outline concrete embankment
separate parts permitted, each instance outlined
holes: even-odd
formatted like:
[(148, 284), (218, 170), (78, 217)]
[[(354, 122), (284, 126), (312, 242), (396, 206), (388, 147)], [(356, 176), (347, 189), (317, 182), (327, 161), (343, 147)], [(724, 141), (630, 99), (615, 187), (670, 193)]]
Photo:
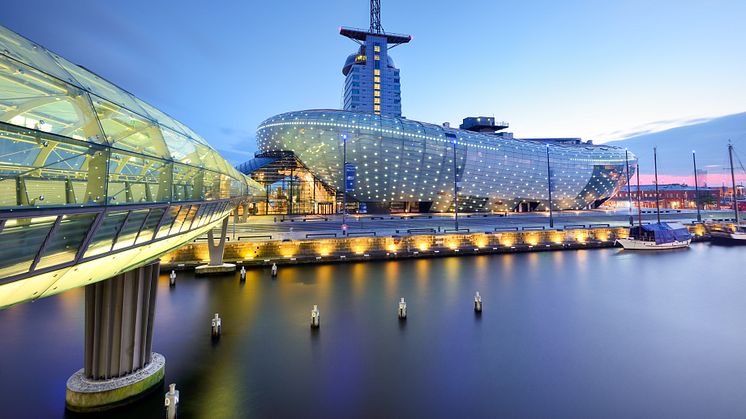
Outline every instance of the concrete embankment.
[[(278, 264), (338, 263), (368, 260), (389, 260), (394, 259), (522, 252), (601, 248), (614, 247), (616, 239), (627, 237), (629, 228), (621, 227), (584, 228), (507, 230), (503, 231), (457, 234), (424, 234), (397, 236), (379, 236), (331, 238), (319, 237), (300, 240), (230, 241), (225, 244), (224, 261), (248, 267)], [(161, 257), (162, 270), (191, 269), (208, 261), (209, 254), (206, 242), (193, 242)], [(697, 241), (709, 240), (704, 224), (691, 224), (686, 226)]]

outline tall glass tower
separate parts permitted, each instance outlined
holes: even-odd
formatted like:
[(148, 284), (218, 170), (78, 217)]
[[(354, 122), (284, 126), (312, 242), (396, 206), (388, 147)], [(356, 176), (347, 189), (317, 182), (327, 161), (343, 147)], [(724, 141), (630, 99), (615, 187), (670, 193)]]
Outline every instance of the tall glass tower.
[(380, 0), (371, 0), (371, 23), (369, 31), (345, 27), (340, 28), (340, 34), (355, 41), (359, 46), (357, 52), (349, 55), (343, 67), (342, 72), (345, 76), (344, 99), (343, 109), (360, 112), (368, 112), (381, 115), (401, 117), (401, 101), (400, 74), (388, 52), (393, 46), (410, 42), (411, 36), (384, 32), (380, 23)]

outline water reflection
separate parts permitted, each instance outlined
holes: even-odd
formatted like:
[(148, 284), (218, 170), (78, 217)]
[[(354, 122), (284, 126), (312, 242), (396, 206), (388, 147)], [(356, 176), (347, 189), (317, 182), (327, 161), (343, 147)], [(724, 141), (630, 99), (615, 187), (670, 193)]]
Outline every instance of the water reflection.
[[(466, 415), (480, 417), (626, 417), (635, 416), (698, 417), (739, 416), (746, 408), (740, 389), (746, 380), (746, 333), (741, 323), (746, 314), (746, 281), (731, 268), (743, 250), (695, 244), (689, 252), (673, 252), (656, 257), (610, 249), (312, 266), (281, 266), (277, 279), (270, 278), (269, 269), (249, 269), (243, 284), (237, 274), (203, 279), (179, 272), (176, 287), (170, 288), (165, 274), (159, 281), (154, 348), (167, 357), (167, 382), (176, 382), (183, 398), (179, 413), (187, 417), (462, 417)], [(82, 365), (83, 290), (77, 290), (0, 312), (2, 355), (0, 417), (63, 417), (64, 381)], [(162, 390), (138, 404), (108, 417), (162, 418)], [(210, 340), (210, 318), (217, 311), (223, 319), (223, 335), (216, 345)], [(310, 310), (317, 303), (321, 311), (321, 329), (310, 328)], [(406, 322), (397, 319), (397, 302), (402, 295), (409, 303)], [(474, 313), (473, 298), (477, 289), (483, 297), (484, 313)]]

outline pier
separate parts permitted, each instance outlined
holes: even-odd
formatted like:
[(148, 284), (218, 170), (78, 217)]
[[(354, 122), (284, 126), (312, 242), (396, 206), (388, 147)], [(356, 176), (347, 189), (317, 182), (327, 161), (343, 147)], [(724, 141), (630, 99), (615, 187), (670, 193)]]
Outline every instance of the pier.
[[(494, 222), (495, 216), (491, 216), (493, 221), (479, 226), (486, 230), (485, 225), (498, 225), (486, 231), (472, 231), (466, 227), (457, 232), (439, 226), (435, 228), (406, 228), (406, 224), (393, 234), (379, 235), (380, 229), (374, 227), (370, 233), (358, 234), (354, 230), (344, 237), (329, 233), (305, 233), (300, 224), (294, 233), (295, 238), (282, 238), (276, 232), (272, 240), (266, 237), (250, 237), (226, 242), (223, 259), (227, 262), (248, 267), (297, 264), (340, 263), (359, 261), (473, 255), (604, 248), (614, 247), (617, 238), (627, 238), (629, 227), (604, 223), (580, 224), (558, 224), (553, 230), (541, 225), (528, 225), (520, 226)], [(195, 241), (161, 257), (163, 269), (191, 270), (209, 259), (207, 244), (200, 239)], [(704, 223), (692, 222), (686, 225), (696, 241), (710, 240)], [(440, 220), (427, 217), (428, 225), (438, 225)], [(709, 221), (712, 226), (728, 225), (725, 221)], [(298, 221), (304, 225), (311, 225), (314, 221)], [(570, 221), (577, 221), (578, 217), (572, 217)]]

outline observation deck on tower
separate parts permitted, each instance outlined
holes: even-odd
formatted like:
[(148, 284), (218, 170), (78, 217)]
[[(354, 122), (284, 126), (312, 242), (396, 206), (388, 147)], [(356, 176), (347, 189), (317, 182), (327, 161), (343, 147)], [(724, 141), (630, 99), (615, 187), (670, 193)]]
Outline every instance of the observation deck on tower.
[(388, 44), (393, 45), (404, 44), (409, 42), (413, 39), (411, 35), (391, 33), (377, 32), (358, 28), (346, 27), (340, 27), (340, 33), (341, 35), (356, 41), (365, 42), (366, 38), (369, 36), (385, 37)]

